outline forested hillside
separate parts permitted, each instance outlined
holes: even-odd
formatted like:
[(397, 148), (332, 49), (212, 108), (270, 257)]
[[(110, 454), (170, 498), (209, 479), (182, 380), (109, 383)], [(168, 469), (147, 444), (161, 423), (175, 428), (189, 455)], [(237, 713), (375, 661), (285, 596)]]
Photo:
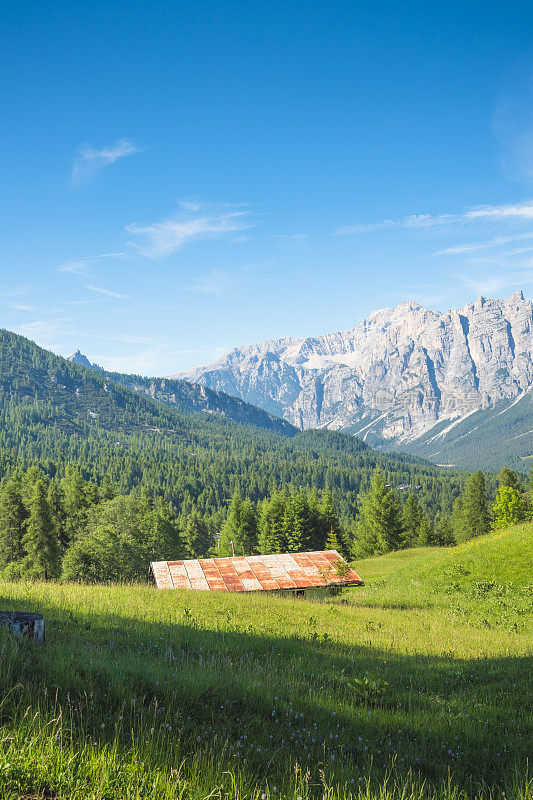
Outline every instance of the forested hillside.
[[(6, 554), (2, 566), (14, 577), (32, 566), (36, 575), (65, 573), (70, 578), (104, 579), (144, 577), (150, 559), (230, 554), (233, 545), (239, 553), (335, 548), (350, 557), (417, 545), (449, 543), (485, 532), (492, 521), (489, 509), (496, 487), (496, 478), (444, 470), (410, 456), (378, 453), (353, 436), (324, 430), (295, 433), (291, 427), (242, 403), (238, 406), (216, 394), (232, 410), (242, 406), (249, 421), (256, 418), (259, 424), (241, 424), (222, 413), (198, 413), (198, 388), (176, 381), (151, 390), (152, 382), (103, 373), (64, 360), (13, 334), (3, 333), (0, 380), (0, 534)], [(503, 498), (501, 515), (513, 522), (528, 510), (518, 475), (511, 480), (512, 496)], [(172, 389), (174, 398), (154, 399), (148, 395)], [(37, 553), (45, 541), (51, 548), (42, 564)]]
[(446, 472), (410, 457), (377, 454), (354, 437), (332, 432), (310, 431), (294, 435), (290, 426), (269, 428), (243, 425), (220, 415), (195, 413), (185, 400), (189, 389), (193, 398), (201, 388), (178, 382), (185, 389), (181, 406), (158, 402), (94, 370), (81, 367), (39, 348), (31, 341), (4, 331), (0, 335), (0, 466), (4, 475), (16, 466), (24, 469), (37, 460), (49, 474), (63, 476), (66, 464), (77, 465), (83, 475), (99, 484), (107, 477), (118, 493), (128, 493), (139, 486), (171, 503), (179, 513), (213, 513), (226, 505), (235, 490), (254, 501), (262, 499), (278, 488), (330, 489), (342, 504), (343, 513), (350, 518), (359, 492), (368, 488), (371, 473), (379, 462), (390, 485), (414, 485), (429, 513), (449, 509), (464, 480), (462, 473)]
[(37, 346), (34, 342), (5, 330), (0, 330), (0, 391), (15, 398), (16, 402), (32, 399), (40, 401), (48, 406), (46, 414), (66, 426), (77, 427), (87, 420), (97, 420), (101, 426), (109, 428), (143, 429), (150, 426), (172, 426), (175, 417), (159, 405), (137, 399), (134, 395), (138, 394), (146, 398), (163, 400), (183, 414), (205, 413), (229, 418), (244, 424), (275, 431), (290, 436), (297, 431), (290, 424), (240, 400), (181, 380), (148, 379), (137, 376), (106, 372), (100, 369), (91, 369), (55, 355)]

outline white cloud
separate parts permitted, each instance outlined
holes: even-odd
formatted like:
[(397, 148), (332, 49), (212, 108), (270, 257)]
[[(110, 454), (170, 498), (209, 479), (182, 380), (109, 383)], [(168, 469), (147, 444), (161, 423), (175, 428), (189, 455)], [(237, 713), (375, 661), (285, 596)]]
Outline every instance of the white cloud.
[(464, 219), (498, 219), (533, 220), (533, 201), (528, 201), (523, 203), (498, 206), (484, 206), (468, 209), (464, 214)]
[(64, 318), (46, 319), (35, 320), (31, 322), (25, 323), (15, 328), (15, 332), (21, 335), (37, 342), (40, 346), (54, 350), (58, 349), (58, 344), (64, 336), (71, 336), (75, 334), (74, 321), (73, 317), (62, 317)]
[(14, 310), (25, 312), (33, 311), (33, 306), (23, 304), (14, 302), (4, 301), (4, 305)]
[(249, 216), (250, 212), (246, 209), (224, 206), (214, 210), (201, 212), (201, 207), (197, 204), (182, 203), (180, 212), (145, 226), (134, 223), (127, 226), (126, 230), (130, 233), (140, 237), (144, 241), (139, 245), (136, 241), (134, 245), (141, 254), (153, 258), (167, 256), (179, 250), (189, 242), (210, 239), (219, 238), (225, 235), (248, 229), (252, 226)]
[(127, 299), (129, 296), (122, 294), (100, 287), (92, 285), (87, 285), (86, 288), (87, 289), (94, 292), (115, 298), (122, 299)]
[(118, 252), (116, 253), (102, 254), (94, 256), (75, 259), (66, 262), (57, 267), (57, 271), (66, 273), (70, 273), (82, 275), (86, 277), (91, 277), (95, 274), (89, 269), (93, 262), (100, 259), (124, 256), (126, 254), (122, 252)]
[(279, 239), (292, 240), (302, 240), (307, 238), (307, 234), (299, 233), (294, 234), (271, 234), (271, 238)]
[(484, 206), (468, 208), (463, 212), (458, 214), (447, 213), (438, 215), (422, 214), (410, 215), (396, 220), (387, 219), (373, 223), (360, 223), (339, 228), (333, 232), (337, 235), (344, 235), (362, 233), (390, 228), (421, 229), (488, 220), (496, 221), (501, 220), (523, 222), (533, 221), (533, 201), (527, 201), (522, 203), (496, 206)]
[(78, 183), (92, 176), (98, 171), (104, 167), (113, 163), (119, 159), (142, 151), (141, 149), (130, 140), (125, 138), (117, 141), (112, 145), (98, 149), (86, 144), (80, 147), (74, 161), (71, 173), (71, 179), (72, 183)]

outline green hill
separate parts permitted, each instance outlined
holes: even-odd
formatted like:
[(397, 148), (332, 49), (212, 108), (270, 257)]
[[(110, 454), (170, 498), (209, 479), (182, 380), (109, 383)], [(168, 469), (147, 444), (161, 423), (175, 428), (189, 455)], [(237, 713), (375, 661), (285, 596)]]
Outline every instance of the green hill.
[[(530, 711), (532, 703), (531, 608), (524, 589), (533, 531), (531, 524), (442, 553), (426, 548), (357, 564), (366, 585), (324, 602), (288, 597), (157, 590), (151, 587), (0, 583), (0, 609), (36, 610), (46, 615), (48, 642), (45, 649), (15, 641), (0, 631), (0, 798), (68, 798), (72, 800), (156, 800), (216, 798), (231, 800), (313, 800), (318, 797), (345, 800), (529, 800), (533, 786), (526, 767), (533, 733)], [(495, 572), (494, 559), (506, 568), (487, 589), (487, 578)], [(450, 586), (449, 569), (456, 564), (464, 569)]]
[(424, 605), (441, 611), (447, 617), (454, 616), (484, 627), (503, 625), (510, 631), (524, 629), (525, 621), (533, 609), (533, 523), (526, 523), (471, 540), (457, 546), (448, 548), (422, 548), (402, 551), (371, 559), (356, 562), (355, 568), (368, 588), (359, 595), (359, 602), (383, 608), (389, 608), (400, 605), (407, 607), (423, 598)]
[(296, 434), (296, 429), (285, 421), (277, 418), (241, 400), (181, 380), (152, 379), (88, 368), (44, 350), (28, 339), (0, 329), (0, 391), (20, 400), (35, 400), (54, 408), (63, 426), (75, 428), (90, 420), (97, 420), (102, 427), (124, 427), (129, 430), (157, 425), (170, 426), (175, 418), (168, 406), (184, 414), (204, 413), (224, 417), (237, 422), (289, 436)]
[(423, 585), (429, 581), (434, 585), (455, 568), (458, 575), (465, 576), (460, 585), (472, 584), (479, 581), (490, 581), (515, 587), (527, 587), (533, 584), (533, 523), (524, 523), (474, 539), (453, 547), (445, 548), (413, 548), (355, 562), (356, 568), (366, 575), (366, 581), (385, 580), (389, 587), (398, 583), (407, 584), (414, 578)]

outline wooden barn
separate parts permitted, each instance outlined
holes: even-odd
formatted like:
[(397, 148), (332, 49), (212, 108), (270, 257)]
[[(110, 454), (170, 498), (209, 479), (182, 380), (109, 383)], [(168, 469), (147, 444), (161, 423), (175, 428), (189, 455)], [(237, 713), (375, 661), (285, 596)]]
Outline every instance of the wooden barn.
[(262, 591), (289, 592), (299, 596), (309, 593), (315, 594), (336, 593), (342, 587), (363, 585), (362, 580), (336, 550), (307, 552), (190, 560), (152, 562), (150, 566), (151, 575), (159, 589), (189, 589), (197, 591), (246, 592)]

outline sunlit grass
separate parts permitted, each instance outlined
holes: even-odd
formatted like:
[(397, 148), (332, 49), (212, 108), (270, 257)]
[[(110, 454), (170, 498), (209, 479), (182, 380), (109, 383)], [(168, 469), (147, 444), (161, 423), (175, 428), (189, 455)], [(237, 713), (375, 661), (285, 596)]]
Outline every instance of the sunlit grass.
[[(44, 649), (0, 635), (0, 800), (22, 797), (101, 798), (292, 798), (322, 797), (399, 798), (531, 798), (532, 785), (525, 772), (531, 739), (531, 622), (522, 578), (504, 595), (505, 611), (501, 610), (490, 588), (479, 596), (483, 558), (478, 553), (475, 570), (455, 578), (446, 572), (475, 548), (448, 554), (430, 548), (357, 564), (366, 585), (324, 603), (271, 596), (158, 591), (150, 587), (37, 584), (0, 584), (0, 609), (38, 610), (46, 616), (48, 643)], [(529, 558), (532, 528), (499, 539), (500, 558)]]

